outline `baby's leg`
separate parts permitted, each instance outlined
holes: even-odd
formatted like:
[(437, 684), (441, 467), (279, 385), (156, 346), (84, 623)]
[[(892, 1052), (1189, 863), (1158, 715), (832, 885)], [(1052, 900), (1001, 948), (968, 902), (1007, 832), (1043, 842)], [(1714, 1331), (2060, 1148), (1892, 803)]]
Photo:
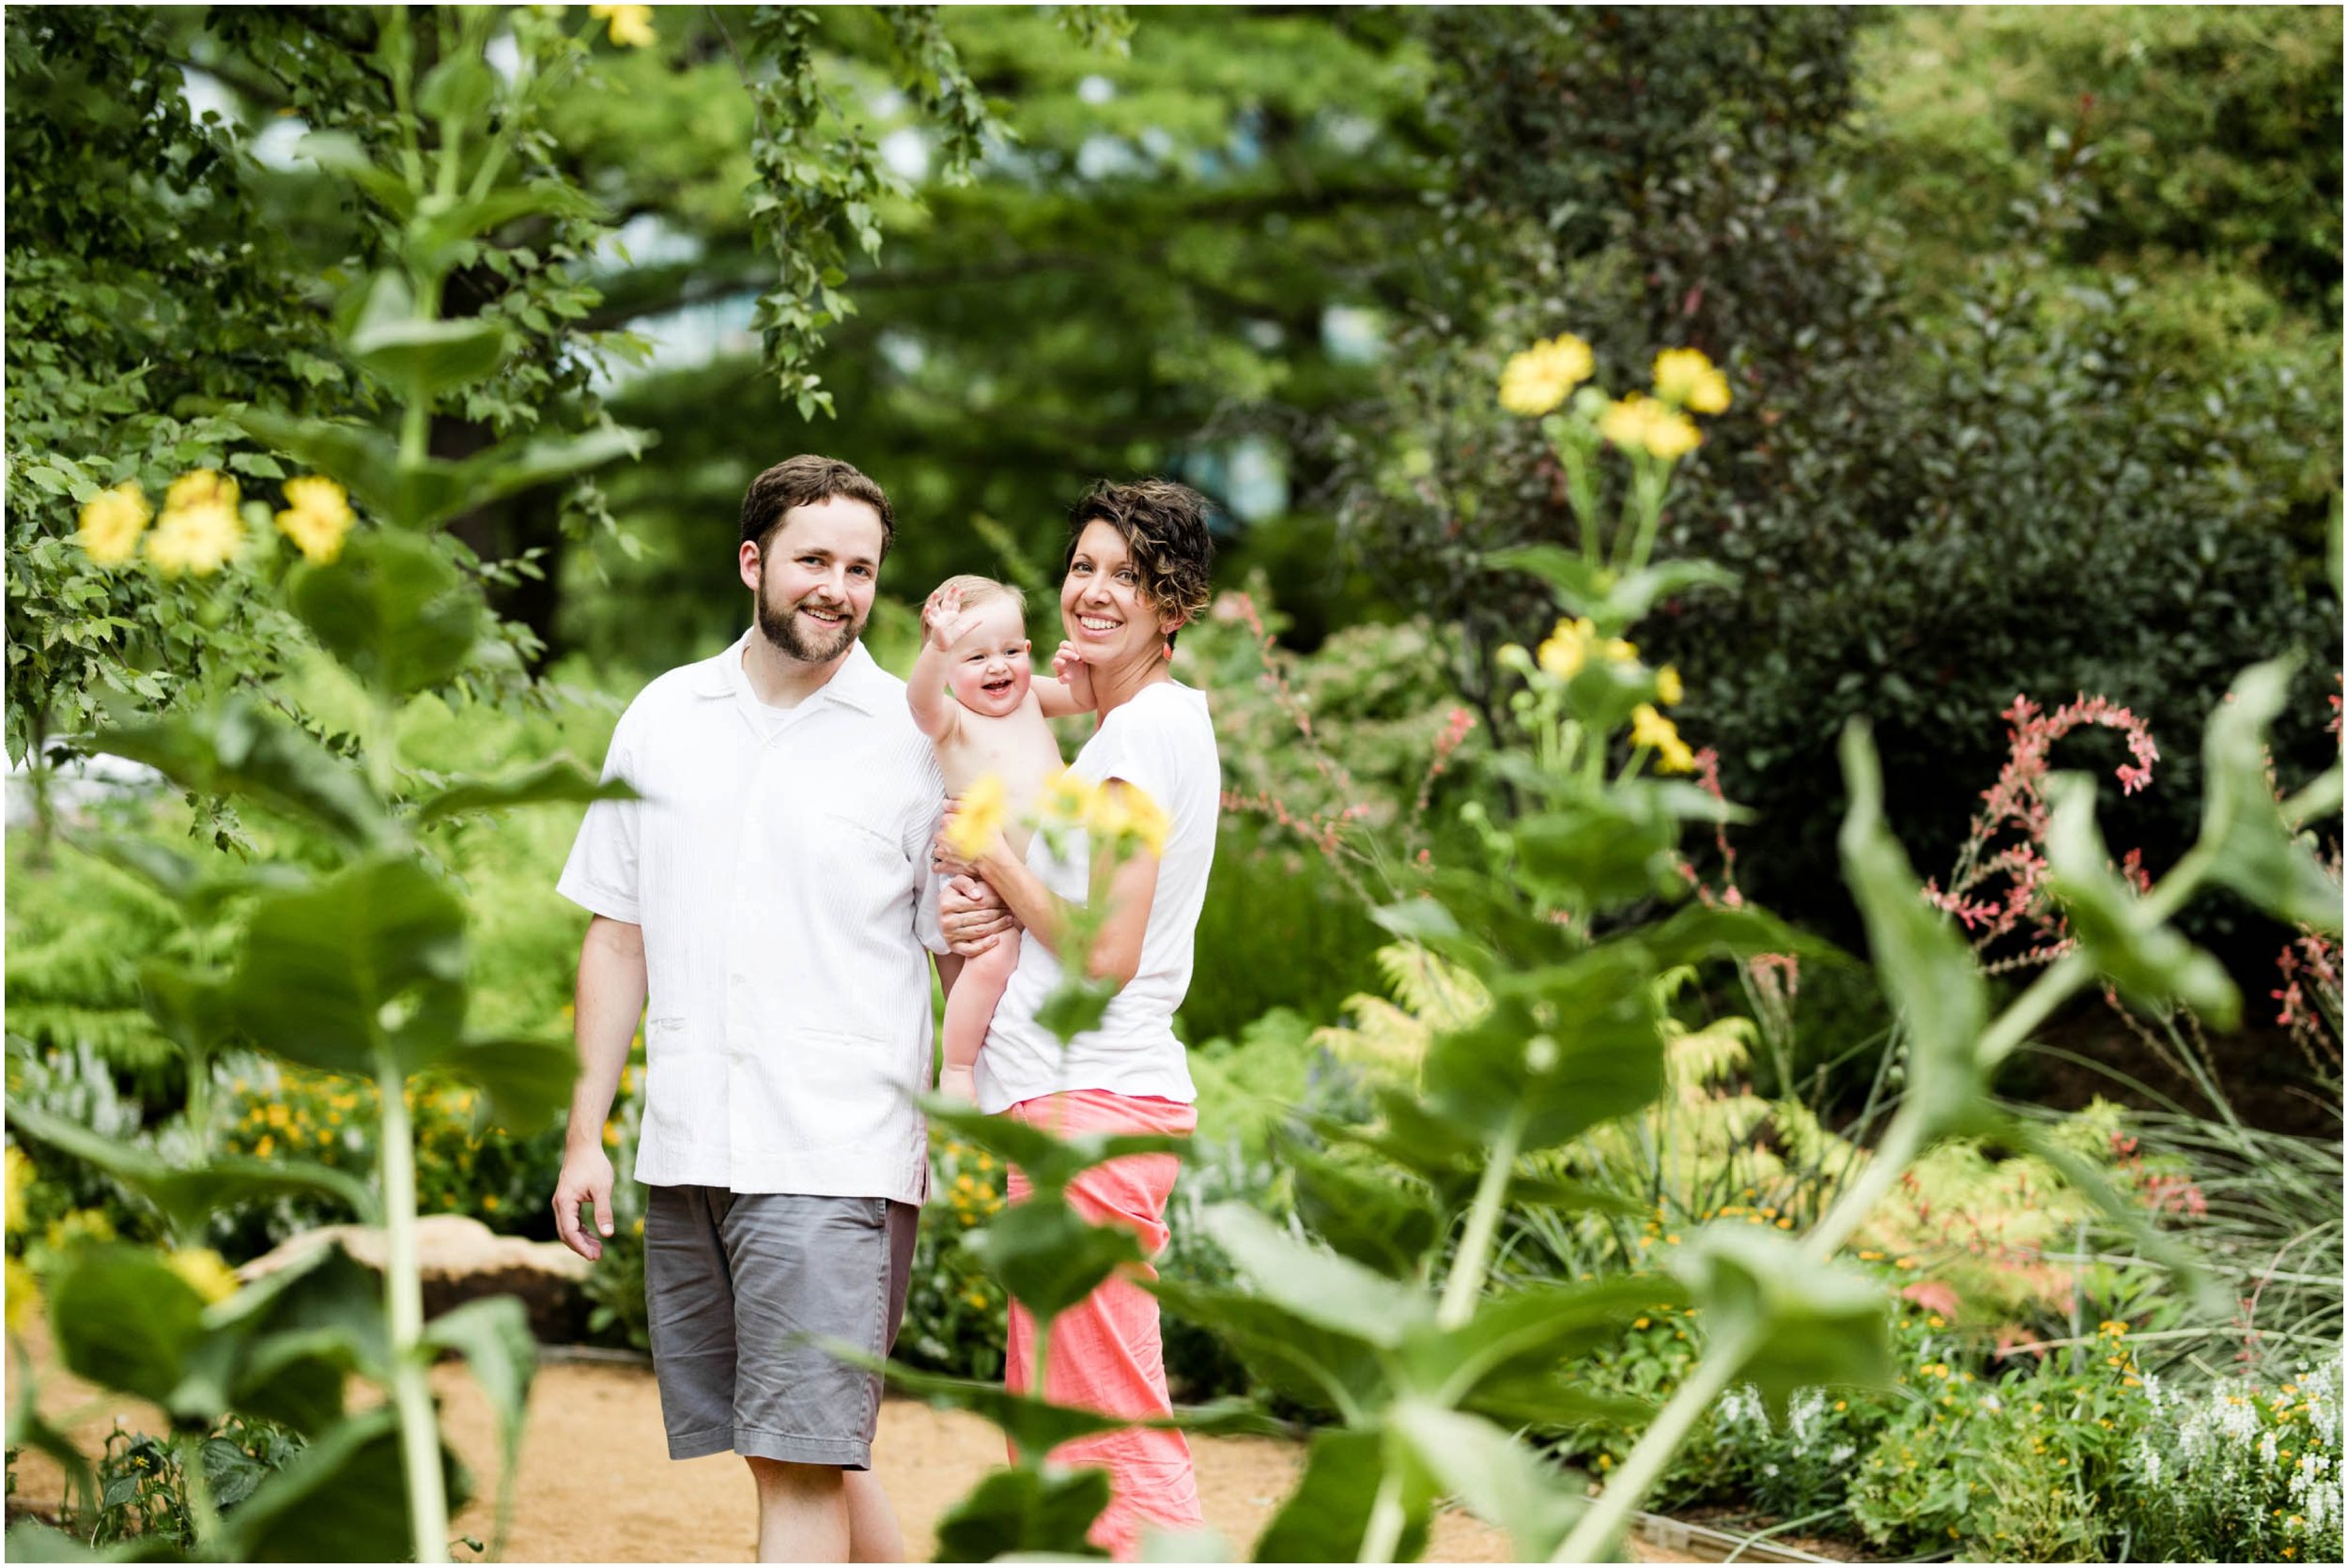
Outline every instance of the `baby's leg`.
[(943, 1066), (939, 1086), (940, 1095), (967, 1101), (975, 1099), (973, 1069), (997, 1006), (1017, 965), (1020, 948), (1016, 931), (1004, 933), (985, 951), (966, 960), (948, 997), (943, 1024)]

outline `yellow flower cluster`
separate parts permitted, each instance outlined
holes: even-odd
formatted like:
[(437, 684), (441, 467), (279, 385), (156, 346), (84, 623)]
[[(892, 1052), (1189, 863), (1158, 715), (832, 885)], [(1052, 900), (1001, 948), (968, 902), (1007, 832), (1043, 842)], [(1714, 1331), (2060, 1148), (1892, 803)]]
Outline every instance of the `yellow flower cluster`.
[(1600, 638), (1591, 619), (1559, 619), (1551, 635), (1537, 650), (1536, 660), (1543, 672), (1559, 681), (1569, 680), (1594, 658), (1615, 663), (1634, 661), (1638, 653), (1634, 644), (1620, 638)]
[(609, 21), (608, 35), (610, 42), (618, 46), (638, 48), (648, 47), (657, 40), (657, 34), (651, 21), (653, 7), (643, 4), (600, 4), (589, 6), (592, 18)]
[(1555, 409), (1575, 387), (1591, 377), (1595, 363), (1589, 344), (1571, 333), (1560, 333), (1511, 357), (1504, 367), (1498, 401), (1507, 411), (1526, 417), (1539, 417)]
[(167, 576), (188, 573), (205, 576), (218, 571), (236, 556), (245, 538), (239, 513), (239, 490), (235, 479), (206, 468), (181, 475), (169, 488), (162, 515), (145, 546), (148, 561)]
[(1660, 351), (1654, 362), (1654, 386), (1658, 396), (1674, 405), (1706, 414), (1720, 414), (1729, 407), (1732, 398), (1725, 377), (1700, 349), (1683, 348)]
[[(76, 543), (96, 564), (110, 568), (125, 566), (144, 552), (149, 564), (165, 576), (210, 576), (224, 567), (246, 546), (246, 531), (239, 513), (240, 492), (236, 479), (208, 468), (182, 474), (168, 489), (161, 517), (148, 529), (153, 514), (141, 484), (128, 480), (98, 494), (81, 507)], [(311, 562), (334, 561), (354, 520), (345, 489), (332, 479), (312, 475), (289, 479), (284, 487), (287, 507), (276, 514), (277, 526)]]
[(1063, 768), (1048, 781), (1038, 802), (1043, 823), (1084, 827), (1099, 846), (1131, 844), (1146, 847), (1152, 854), (1163, 854), (1171, 823), (1152, 796), (1127, 781), (1118, 780), (1114, 789), (1084, 780)]
[(333, 481), (321, 476), (304, 476), (286, 481), (284, 489), (288, 507), (276, 513), (276, 525), (311, 562), (323, 564), (336, 560), (354, 519), (345, 489)]
[(38, 1171), (30, 1157), (18, 1145), (8, 1145), (5, 1156), (5, 1227), (8, 1234), (14, 1235), (25, 1228), (28, 1213), (28, 1195), (38, 1177)]
[(1635, 392), (1609, 404), (1599, 417), (1599, 428), (1607, 440), (1625, 451), (1642, 451), (1658, 459), (1672, 462), (1694, 450), (1702, 438), (1692, 421), (1669, 404)]
[(190, 1285), (208, 1304), (225, 1299), (237, 1292), (239, 1283), (235, 1273), (216, 1251), (206, 1249), (174, 1250), (165, 1260), (172, 1271)]
[[(28, 1194), (39, 1175), (30, 1158), (19, 1147), (11, 1144), (6, 1148), (5, 1194), (5, 1222), (7, 1234), (13, 1236), (24, 1230), (28, 1217)], [(24, 1330), (39, 1304), (39, 1286), (28, 1266), (20, 1258), (11, 1256), (5, 1261), (6, 1328), (11, 1334)]]
[(1670, 773), (1692, 772), (1694, 764), (1693, 753), (1679, 735), (1673, 722), (1651, 704), (1642, 703), (1632, 710), (1632, 739), (1634, 746), (1657, 751), (1659, 770)]
[(1007, 792), (1001, 776), (989, 773), (973, 781), (955, 801), (956, 808), (944, 832), (948, 844), (963, 860), (975, 863), (983, 857), (998, 837), (1008, 817)]
[(93, 498), (80, 508), (77, 544), (98, 564), (108, 567), (121, 566), (134, 558), (152, 514), (142, 487), (134, 481), (125, 481)]

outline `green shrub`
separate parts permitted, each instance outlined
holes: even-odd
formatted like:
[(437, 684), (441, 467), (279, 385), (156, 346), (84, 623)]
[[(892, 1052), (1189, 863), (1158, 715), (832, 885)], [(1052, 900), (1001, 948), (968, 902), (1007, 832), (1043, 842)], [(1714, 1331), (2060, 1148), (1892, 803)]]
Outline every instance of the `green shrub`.
[(894, 1357), (908, 1366), (976, 1378), (1000, 1377), (1006, 1354), (1007, 1301), (1001, 1287), (972, 1253), (966, 1239), (1004, 1207), (1008, 1174), (1000, 1160), (934, 1127), (931, 1133), (932, 1196), (923, 1211), (904, 1320)]

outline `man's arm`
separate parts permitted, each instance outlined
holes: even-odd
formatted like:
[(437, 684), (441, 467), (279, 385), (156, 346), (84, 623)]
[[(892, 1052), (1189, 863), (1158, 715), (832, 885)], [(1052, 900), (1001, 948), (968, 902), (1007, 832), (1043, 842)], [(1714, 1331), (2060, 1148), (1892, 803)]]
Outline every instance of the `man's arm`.
[[(597, 915), (592, 918), (581, 946), (575, 999), (575, 1040), (581, 1063), (568, 1115), (565, 1149), (553, 1204), (560, 1238), (575, 1252), (593, 1261), (601, 1255), (601, 1237), (611, 1236), (614, 1172), (601, 1137), (648, 993), (641, 927)], [(590, 1235), (579, 1222), (581, 1203), (594, 1205), (596, 1234)]]

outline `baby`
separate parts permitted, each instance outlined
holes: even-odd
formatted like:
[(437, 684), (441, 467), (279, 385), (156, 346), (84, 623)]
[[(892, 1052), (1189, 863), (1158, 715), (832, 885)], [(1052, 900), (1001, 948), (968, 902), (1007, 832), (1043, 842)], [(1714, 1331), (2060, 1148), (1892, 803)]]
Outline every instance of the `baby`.
[[(934, 746), (949, 795), (959, 797), (986, 775), (1000, 779), (1008, 812), (1004, 835), (1015, 854), (1024, 855), (1033, 833), (1027, 818), (1045, 783), (1063, 766), (1059, 748), (1044, 719), (1092, 710), (1089, 674), (1070, 643), (1060, 645), (1049, 677), (1034, 676), (1024, 620), (1025, 597), (1017, 588), (981, 576), (950, 577), (931, 595), (923, 610), (925, 637), (907, 686), (911, 712)], [(966, 960), (949, 994), (944, 1022), (941, 1096), (974, 1100), (973, 1071), (995, 1010), (1019, 961), (1019, 942), (999, 939), (984, 951)]]

